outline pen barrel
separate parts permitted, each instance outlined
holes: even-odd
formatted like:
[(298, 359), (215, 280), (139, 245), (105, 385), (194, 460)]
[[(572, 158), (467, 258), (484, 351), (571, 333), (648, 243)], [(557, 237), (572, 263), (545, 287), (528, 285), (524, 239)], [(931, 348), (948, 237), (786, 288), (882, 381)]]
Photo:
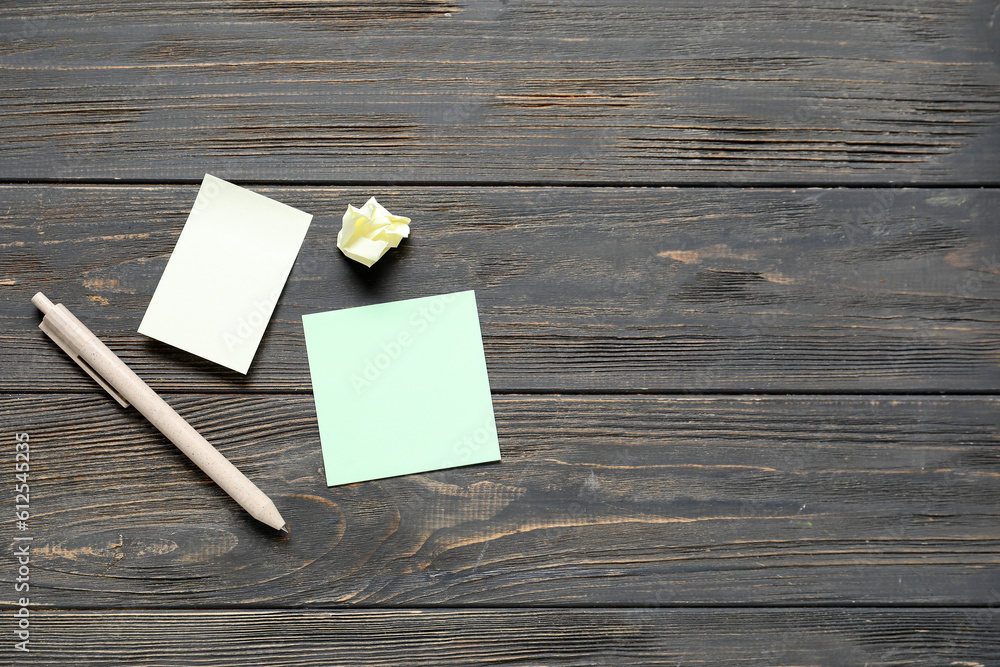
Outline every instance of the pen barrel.
[(45, 333), (124, 407), (132, 405), (220, 487), (256, 519), (277, 529), (288, 529), (270, 498), (266, 495), (192, 427), (106, 346), (62, 304), (54, 304), (39, 291), (31, 300), (45, 314), (39, 328)]
[(132, 405), (220, 487), (255, 518), (277, 529), (282, 529), (286, 524), (271, 500), (176, 412), (67, 309), (61, 304), (53, 304), (40, 293), (32, 300), (45, 314), (41, 327), (46, 333), (124, 406)]
[(222, 454), (217, 450), (97, 338), (91, 334), (91, 338), (79, 349), (79, 356), (103, 376), (106, 381), (117, 389), (138, 411), (220, 487), (255, 518), (277, 529), (281, 529), (285, 524), (272, 501)]

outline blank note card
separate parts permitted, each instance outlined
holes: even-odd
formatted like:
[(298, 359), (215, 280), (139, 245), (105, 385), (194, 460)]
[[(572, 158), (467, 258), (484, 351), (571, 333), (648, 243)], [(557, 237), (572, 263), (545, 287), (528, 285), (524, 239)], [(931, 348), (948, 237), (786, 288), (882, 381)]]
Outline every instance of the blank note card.
[(139, 328), (139, 332), (245, 374), (248, 370), (311, 221), (311, 215), (251, 191), (206, 174), (190, 214), (173, 251)]
[(302, 316), (327, 481), (330, 486), (500, 460), (500, 453), (475, 296), (472, 290)]

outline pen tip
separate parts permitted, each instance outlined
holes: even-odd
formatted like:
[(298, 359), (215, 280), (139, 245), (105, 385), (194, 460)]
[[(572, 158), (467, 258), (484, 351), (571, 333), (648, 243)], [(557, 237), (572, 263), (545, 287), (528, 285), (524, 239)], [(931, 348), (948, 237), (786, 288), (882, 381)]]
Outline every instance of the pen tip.
[(281, 530), (289, 534), (290, 534), (290, 531), (289, 524), (285, 523), (282, 527)]

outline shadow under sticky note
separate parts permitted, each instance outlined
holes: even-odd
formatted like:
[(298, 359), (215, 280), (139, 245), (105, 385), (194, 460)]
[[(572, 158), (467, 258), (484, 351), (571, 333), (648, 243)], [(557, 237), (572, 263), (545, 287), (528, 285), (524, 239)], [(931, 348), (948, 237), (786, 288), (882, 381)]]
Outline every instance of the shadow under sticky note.
[(474, 291), (468, 291), (302, 316), (328, 486), (331, 486), (500, 460), (500, 452)]

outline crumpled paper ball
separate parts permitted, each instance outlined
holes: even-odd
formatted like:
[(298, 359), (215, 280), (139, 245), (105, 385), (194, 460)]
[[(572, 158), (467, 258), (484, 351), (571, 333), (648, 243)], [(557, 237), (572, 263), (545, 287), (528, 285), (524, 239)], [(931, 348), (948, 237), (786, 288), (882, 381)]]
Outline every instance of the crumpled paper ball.
[(344, 215), (342, 227), (337, 238), (337, 246), (346, 256), (370, 267), (390, 249), (398, 246), (402, 238), (408, 237), (410, 218), (393, 215), (376, 201), (375, 197), (371, 197), (361, 209), (349, 205)]

